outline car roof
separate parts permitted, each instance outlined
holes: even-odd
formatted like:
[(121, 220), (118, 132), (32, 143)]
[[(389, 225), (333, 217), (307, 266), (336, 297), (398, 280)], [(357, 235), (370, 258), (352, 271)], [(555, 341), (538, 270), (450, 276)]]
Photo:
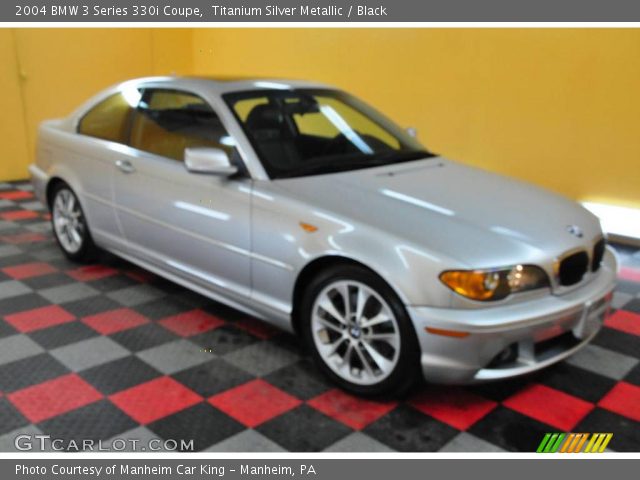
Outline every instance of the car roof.
[(227, 77), (223, 76), (218, 77), (204, 76), (166, 76), (164, 77), (144, 77), (131, 80), (123, 83), (129, 85), (134, 84), (138, 85), (151, 84), (156, 86), (160, 85), (164, 85), (182, 89), (192, 90), (206, 90), (212, 93), (219, 95), (226, 93), (253, 90), (275, 89), (318, 88), (335, 88), (335, 87), (317, 82), (289, 79), (261, 77), (238, 77), (231, 76)]

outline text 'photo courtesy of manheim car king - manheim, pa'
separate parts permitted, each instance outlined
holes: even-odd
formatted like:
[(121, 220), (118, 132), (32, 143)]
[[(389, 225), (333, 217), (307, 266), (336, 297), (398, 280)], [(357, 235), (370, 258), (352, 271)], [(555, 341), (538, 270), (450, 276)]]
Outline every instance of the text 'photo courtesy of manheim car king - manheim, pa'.
[(321, 370), (338, 386), (359, 395), (402, 394), (421, 377), (431, 382), (464, 384), (509, 378), (537, 371), (572, 355), (595, 338), (608, 311), (617, 274), (617, 258), (607, 246), (598, 219), (579, 204), (535, 186), (454, 162), (434, 153), (379, 112), (348, 93), (320, 83), (265, 79), (225, 79), (186, 77), (148, 77), (124, 82), (97, 94), (66, 118), (46, 121), (39, 128), (36, 161), (29, 169), (37, 197), (51, 208), (53, 231), (60, 247), (69, 259), (83, 261), (102, 248), (197, 292), (227, 304), (301, 336)]

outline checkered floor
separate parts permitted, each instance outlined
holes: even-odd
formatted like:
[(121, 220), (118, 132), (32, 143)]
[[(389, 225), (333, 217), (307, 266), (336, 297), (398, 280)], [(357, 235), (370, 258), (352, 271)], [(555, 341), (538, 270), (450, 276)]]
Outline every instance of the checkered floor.
[(640, 451), (640, 252), (618, 246), (624, 266), (614, 301), (615, 311), (593, 344), (565, 362), (525, 379), (468, 388), (426, 386), (404, 401), (382, 403), (354, 398), (336, 389), (319, 374), (295, 338), (107, 254), (96, 265), (80, 266), (64, 259), (51, 236), (47, 211), (34, 198), (28, 183), (0, 184), (0, 451), (13, 450), (16, 434), (41, 432), (66, 441), (128, 439), (193, 439), (196, 450), (225, 451), (533, 451), (546, 431), (613, 432), (611, 451)]

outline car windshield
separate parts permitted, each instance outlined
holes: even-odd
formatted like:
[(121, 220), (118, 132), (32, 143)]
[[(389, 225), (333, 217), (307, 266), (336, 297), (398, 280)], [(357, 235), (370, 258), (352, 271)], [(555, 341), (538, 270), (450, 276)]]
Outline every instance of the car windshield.
[(373, 109), (352, 96), (340, 91), (328, 89), (292, 89), (288, 90), (257, 90), (227, 94), (223, 97), (238, 119), (271, 178), (285, 178), (352, 170), (422, 159), (433, 155), (402, 129)]

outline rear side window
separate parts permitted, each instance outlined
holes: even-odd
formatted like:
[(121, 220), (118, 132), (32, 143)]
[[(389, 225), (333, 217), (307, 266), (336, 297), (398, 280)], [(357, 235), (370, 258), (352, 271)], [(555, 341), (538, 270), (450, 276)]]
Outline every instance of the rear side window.
[(122, 93), (117, 93), (104, 100), (91, 109), (81, 120), (78, 129), (79, 133), (102, 139), (108, 140), (121, 143), (126, 143), (127, 137), (129, 119), (133, 109), (128, 99)]
[(183, 161), (185, 148), (202, 147), (219, 148), (225, 150), (229, 156), (233, 156), (233, 141), (226, 131), (219, 118), (209, 105), (202, 99), (195, 95), (179, 91), (159, 89), (146, 89), (133, 117), (129, 142), (132, 147), (158, 155), (179, 161)]

